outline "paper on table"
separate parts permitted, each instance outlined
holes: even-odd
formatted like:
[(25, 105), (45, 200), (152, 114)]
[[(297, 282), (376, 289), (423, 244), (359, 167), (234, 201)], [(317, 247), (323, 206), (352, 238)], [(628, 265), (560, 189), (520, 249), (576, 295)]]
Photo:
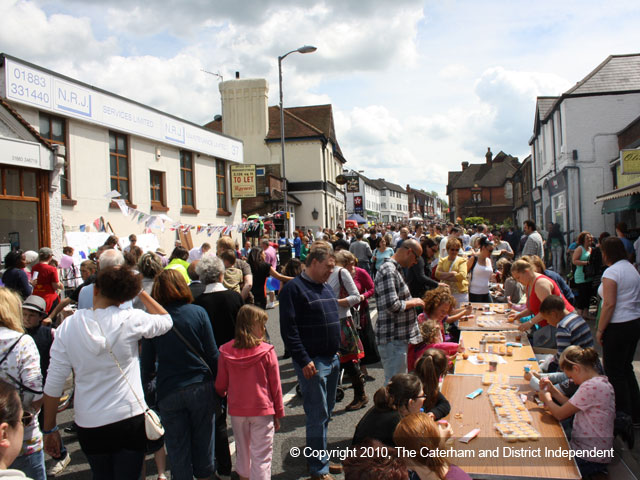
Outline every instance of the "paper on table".
[(485, 361), (481, 362), (477, 359), (477, 355), (469, 356), (468, 361), (475, 365), (488, 365), (489, 362), (493, 360), (500, 364), (506, 364), (507, 362), (505, 359), (498, 355), (488, 354), (484, 356)]

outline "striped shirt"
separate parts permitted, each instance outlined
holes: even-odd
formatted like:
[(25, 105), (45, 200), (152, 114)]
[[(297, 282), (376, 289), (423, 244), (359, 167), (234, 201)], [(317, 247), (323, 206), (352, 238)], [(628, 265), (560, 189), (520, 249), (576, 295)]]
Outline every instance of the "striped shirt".
[(391, 257), (378, 270), (375, 280), (375, 289), (378, 312), (378, 317), (375, 328), (376, 340), (378, 344), (385, 344), (395, 340), (402, 340), (412, 344), (419, 344), (422, 340), (417, 321), (417, 317), (414, 309), (405, 310), (406, 302), (412, 298), (408, 287), (400, 271), (400, 265)]
[(556, 332), (557, 352), (555, 359), (558, 360), (562, 352), (568, 347), (572, 345), (576, 345), (583, 348), (594, 347), (594, 341), (589, 327), (581, 316), (572, 311), (558, 323)]

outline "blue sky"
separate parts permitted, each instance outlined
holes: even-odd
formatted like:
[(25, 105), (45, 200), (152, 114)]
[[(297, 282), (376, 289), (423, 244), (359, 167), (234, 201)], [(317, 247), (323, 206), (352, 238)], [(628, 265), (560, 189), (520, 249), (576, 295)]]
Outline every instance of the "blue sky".
[(537, 95), (559, 95), (585, 76), (609, 55), (640, 52), (640, 12), (635, 1), (561, 1), (345, 0), (300, 3), (294, 0), (156, 0), (152, 2), (137, 0), (0, 0), (0, 50), (9, 54), (195, 122), (204, 124), (221, 111), (216, 77), (202, 73), (201, 69), (217, 72), (230, 80), (238, 70), (243, 78), (266, 77), (270, 85), (270, 105), (277, 104), (277, 56), (308, 43), (319, 48), (314, 54), (289, 56), (284, 63), (285, 106), (333, 104), (338, 140), (350, 168), (364, 170), (366, 175), (445, 194), (447, 170), (459, 170), (461, 161), (483, 162), (487, 147), (523, 158), (528, 155)]

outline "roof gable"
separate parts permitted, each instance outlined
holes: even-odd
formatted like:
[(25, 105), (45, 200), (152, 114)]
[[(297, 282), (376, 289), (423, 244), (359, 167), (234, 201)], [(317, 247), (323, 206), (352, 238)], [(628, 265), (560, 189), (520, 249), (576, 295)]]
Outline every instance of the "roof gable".
[(565, 93), (568, 95), (577, 95), (599, 93), (622, 92), (636, 90), (640, 90), (640, 54), (631, 54), (627, 55), (612, 55), (607, 58), (583, 79)]
[(478, 164), (471, 164), (461, 172), (449, 172), (449, 184), (452, 189), (470, 188), (475, 186), (489, 188), (503, 186), (507, 179), (512, 177), (520, 165), (518, 159), (501, 151), (496, 156), (492, 161), (491, 165), (486, 163)]
[(6, 109), (15, 120), (31, 134), (34, 138), (36, 140), (47, 148), (53, 151), (53, 146), (48, 140), (41, 136), (39, 132), (16, 111), (4, 98), (0, 97), (0, 105)]
[[(345, 160), (337, 141), (331, 104), (322, 105), (284, 108), (284, 120), (285, 138), (291, 139), (296, 138), (323, 137), (331, 141), (335, 149), (335, 154), (344, 162)], [(269, 128), (266, 139), (269, 140), (279, 140), (281, 135), (280, 128), (280, 110), (278, 106), (273, 106), (268, 108), (269, 118)]]

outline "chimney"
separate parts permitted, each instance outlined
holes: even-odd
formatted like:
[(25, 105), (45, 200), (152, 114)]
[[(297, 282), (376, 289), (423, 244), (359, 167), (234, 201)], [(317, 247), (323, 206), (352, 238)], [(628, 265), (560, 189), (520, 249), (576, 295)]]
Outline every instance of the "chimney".
[(493, 155), (490, 149), (490, 147), (488, 147), (487, 152), (485, 155), (487, 165), (491, 166), (492, 165), (492, 161)]
[(462, 171), (466, 170), (469, 166), (469, 162), (465, 161), (461, 163), (462, 167)]
[(223, 133), (242, 140), (244, 144), (244, 160), (249, 163), (262, 164), (269, 163), (269, 156), (265, 141), (269, 128), (268, 105), (268, 93), (269, 87), (266, 79), (233, 79), (218, 83), (221, 96)]

